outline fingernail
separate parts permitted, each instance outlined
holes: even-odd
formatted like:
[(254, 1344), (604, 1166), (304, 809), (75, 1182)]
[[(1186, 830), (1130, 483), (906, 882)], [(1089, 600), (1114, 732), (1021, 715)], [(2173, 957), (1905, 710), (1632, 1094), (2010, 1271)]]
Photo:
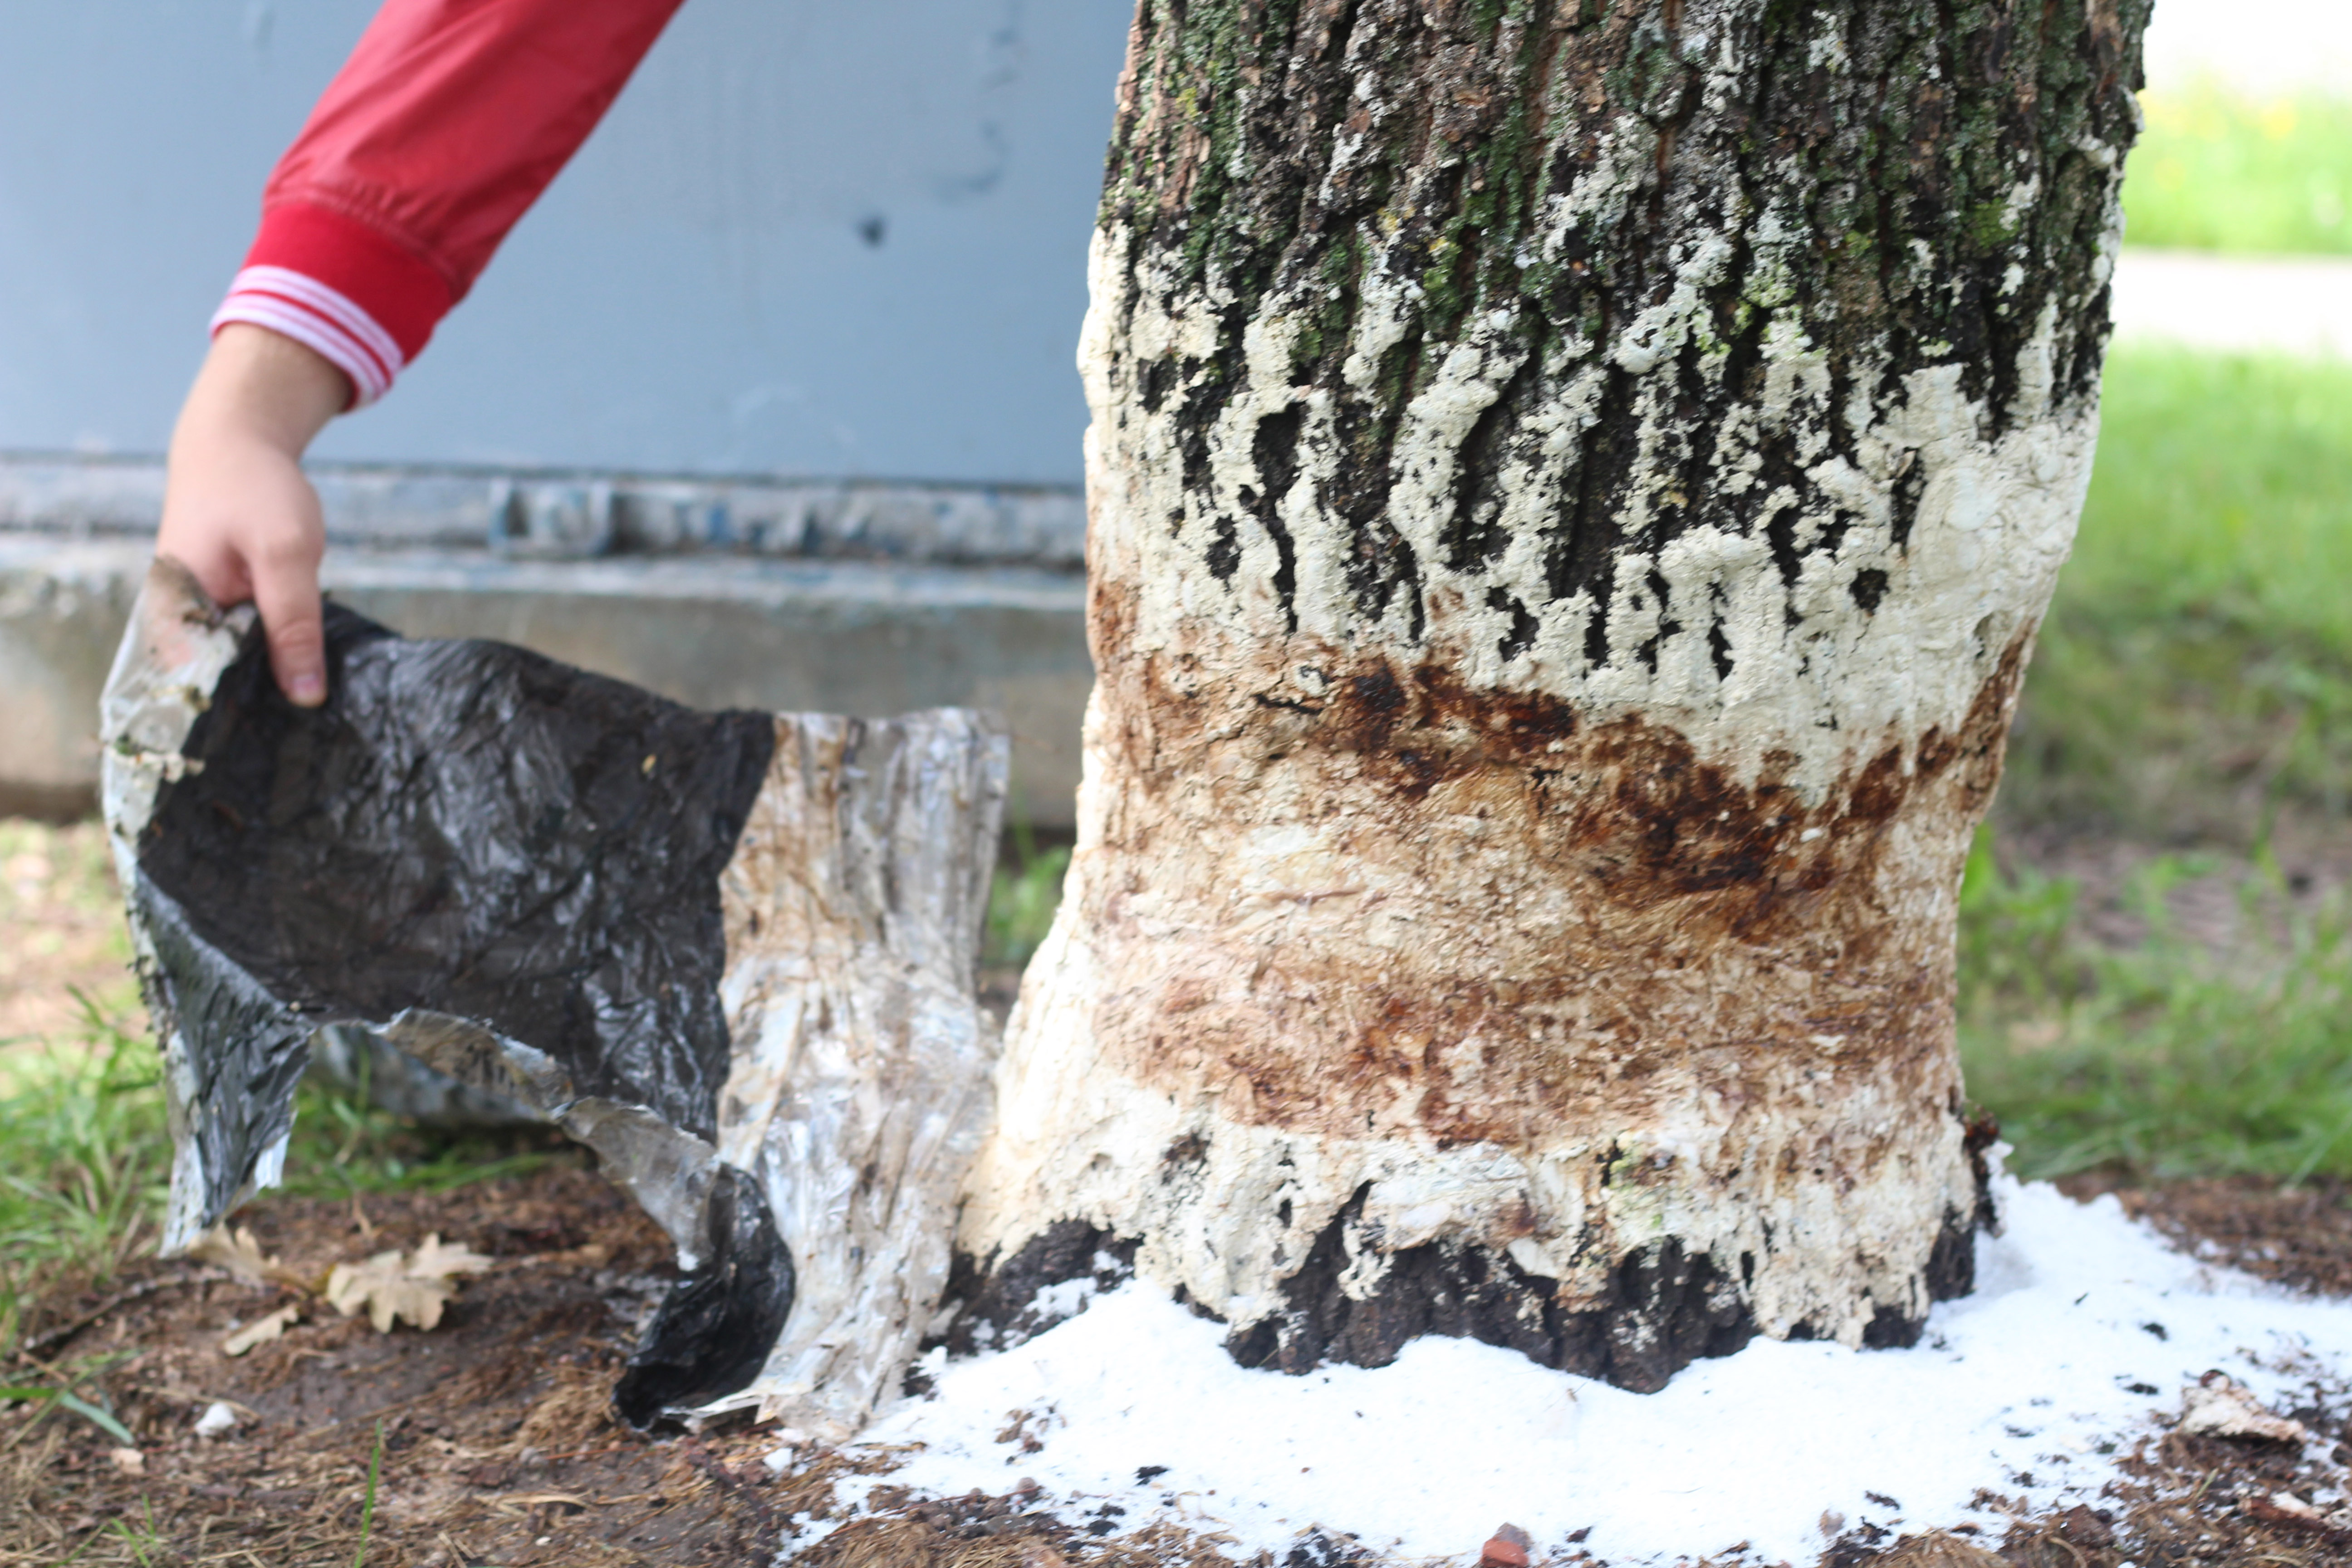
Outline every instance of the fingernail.
[(297, 673), (292, 679), (288, 696), (295, 704), (302, 706), (315, 706), (322, 701), (325, 694), (323, 676), (317, 672), (307, 671)]

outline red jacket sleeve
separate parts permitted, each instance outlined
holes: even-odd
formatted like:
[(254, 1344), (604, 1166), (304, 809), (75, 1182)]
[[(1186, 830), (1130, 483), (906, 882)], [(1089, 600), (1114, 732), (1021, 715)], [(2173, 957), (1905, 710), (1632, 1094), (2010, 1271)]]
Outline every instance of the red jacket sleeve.
[(340, 366), (352, 381), (355, 405), (379, 398), (483, 269), (503, 238), (596, 125), (682, 0), (387, 0), (267, 184), (260, 231), (212, 327), (248, 321), (302, 342)]

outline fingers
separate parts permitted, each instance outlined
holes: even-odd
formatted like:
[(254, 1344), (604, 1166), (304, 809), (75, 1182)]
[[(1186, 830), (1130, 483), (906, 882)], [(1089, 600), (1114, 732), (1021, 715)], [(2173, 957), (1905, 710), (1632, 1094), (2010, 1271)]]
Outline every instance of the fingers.
[(326, 696), (319, 571), (325, 541), (316, 496), (292, 458), (256, 444), (223, 441), (175, 461), (156, 550), (185, 565), (215, 602), (225, 606), (252, 601), (260, 614), (268, 642), (274, 676), (285, 695), (298, 706), (317, 706)]
[(253, 596), (252, 583), (242, 558), (222, 541), (201, 537), (187, 537), (183, 530), (178, 537), (168, 531), (158, 539), (157, 552), (186, 568), (206, 595), (215, 605), (227, 606), (248, 602)]
[(327, 695), (319, 570), (325, 538), (317, 494), (301, 471), (301, 456), (313, 436), (349, 399), (350, 387), (340, 371), (308, 348), (264, 329), (234, 322), (217, 333), (173, 431), (157, 551), (185, 564), (214, 601), (226, 606), (253, 600), (264, 624), (274, 675), (282, 692), (298, 706), (318, 706)]
[(320, 552), (299, 542), (294, 548), (271, 551), (249, 563), (253, 599), (262, 619), (268, 641), (273, 673), (281, 691), (298, 707), (316, 707), (324, 701), (327, 694), (321, 600), (318, 585)]

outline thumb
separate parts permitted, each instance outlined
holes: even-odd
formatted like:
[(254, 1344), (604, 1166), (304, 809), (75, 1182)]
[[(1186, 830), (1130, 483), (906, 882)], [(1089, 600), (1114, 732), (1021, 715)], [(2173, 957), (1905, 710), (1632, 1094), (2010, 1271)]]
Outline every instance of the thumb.
[(264, 624), (275, 679), (283, 694), (298, 707), (319, 707), (327, 696), (321, 601), (318, 584), (319, 559), (315, 551), (276, 552), (253, 563), (253, 598)]

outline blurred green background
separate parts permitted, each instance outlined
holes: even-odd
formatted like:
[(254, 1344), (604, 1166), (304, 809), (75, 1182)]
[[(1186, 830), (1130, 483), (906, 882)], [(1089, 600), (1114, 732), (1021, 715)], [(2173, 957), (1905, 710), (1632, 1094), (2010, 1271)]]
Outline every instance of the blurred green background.
[[(1978, 842), (1963, 892), (1959, 967), (1962, 1046), (1972, 1094), (2000, 1119), (2026, 1175), (2105, 1171), (2129, 1180), (2236, 1173), (2290, 1181), (2352, 1178), (2352, 832), (2346, 820), (2352, 740), (2352, 367), (2331, 358), (2202, 352), (2143, 338), (2119, 340), (2106, 367), (2104, 433), (2081, 532), (2031, 669), (1999, 805)], [(0, 1347), (9, 1342), (16, 1303), (68, 1270), (90, 1279), (151, 1239), (168, 1157), (154, 1068), (133, 994), (117, 966), (64, 1016), (0, 1047)], [(2264, 97), (2209, 83), (2145, 100), (2148, 132), (2130, 162), (2126, 201), (2132, 244), (2241, 254), (2352, 254), (2352, 100), (2303, 93)], [(572, 1154), (541, 1139), (449, 1141), (321, 1090), (307, 1088), (289, 1177), (327, 1193), (454, 1182)], [(1018, 838), (999, 872), (986, 954), (1001, 989), (1042, 938), (1058, 896), (1067, 849)], [(100, 908), (112, 898), (96, 831), (0, 824), (0, 861), (42, 868), (39, 895), (58, 909)], [(118, 921), (104, 964), (124, 958)]]
[[(2080, 532), (2030, 672), (2003, 785), (1964, 886), (1960, 963), (1963, 1053), (1971, 1092), (2000, 1117), (2027, 1175), (2105, 1170), (2135, 1179), (2237, 1173), (2290, 1180), (2352, 1177), (2351, 835), (2345, 818), (2352, 743), (2352, 368), (2335, 357), (2211, 353), (2123, 337), (2106, 364), (2101, 446)], [(2255, 94), (2208, 80), (2142, 98), (2147, 131), (2126, 167), (2127, 243), (2254, 257), (2352, 254), (2352, 100), (2304, 90)]]
[(2127, 238), (2132, 245), (2259, 255), (2352, 251), (2352, 100), (2305, 89), (2257, 96), (2209, 78), (2179, 91), (2142, 95), (2147, 129), (2128, 164)]

